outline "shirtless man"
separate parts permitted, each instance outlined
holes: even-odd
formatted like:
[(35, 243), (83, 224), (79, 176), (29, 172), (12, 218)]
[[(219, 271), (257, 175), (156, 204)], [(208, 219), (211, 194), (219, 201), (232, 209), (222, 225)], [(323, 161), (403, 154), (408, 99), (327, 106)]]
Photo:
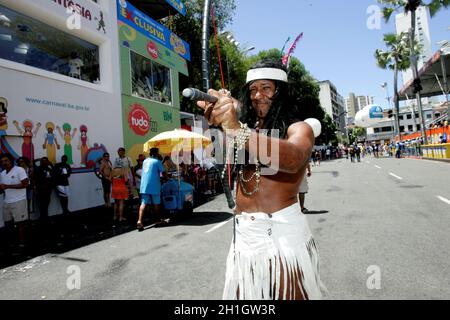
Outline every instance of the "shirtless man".
[[(228, 256), (225, 287), (223, 299), (317, 299), (321, 297), (320, 282), (318, 271), (318, 254), (306, 218), (301, 212), (298, 202), (298, 191), (305, 172), (314, 143), (313, 129), (307, 124), (298, 121), (295, 105), (291, 103), (288, 95), (287, 72), (280, 62), (273, 60), (263, 60), (249, 70), (242, 104), (228, 95), (212, 90), (208, 92), (219, 99), (214, 105), (198, 101), (198, 106), (204, 109), (209, 118), (209, 123), (218, 126), (234, 137), (239, 147), (245, 148), (248, 158), (259, 160), (254, 164), (237, 165), (236, 217), (235, 221), (236, 235)], [(259, 146), (267, 146), (268, 163), (262, 163), (254, 149), (255, 143)], [(280, 139), (272, 138), (259, 131), (263, 129), (279, 129)], [(272, 174), (262, 174), (263, 167), (272, 171)], [(278, 157), (272, 156), (272, 152), (279, 152)], [(274, 142), (277, 147), (273, 151)], [(242, 114), (238, 115), (239, 108)]]

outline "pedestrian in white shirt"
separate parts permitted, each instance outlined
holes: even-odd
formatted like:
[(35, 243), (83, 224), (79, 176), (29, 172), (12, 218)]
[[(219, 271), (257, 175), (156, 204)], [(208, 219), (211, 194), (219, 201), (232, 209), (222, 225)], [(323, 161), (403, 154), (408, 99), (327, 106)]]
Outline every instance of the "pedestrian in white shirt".
[(9, 154), (2, 154), (0, 157), (0, 163), (4, 170), (0, 173), (0, 188), (5, 193), (3, 205), (3, 217), (5, 222), (5, 226), (8, 230), (11, 237), (16, 237), (13, 235), (14, 223), (17, 224), (19, 242), (19, 246), (23, 248), (25, 245), (25, 222), (29, 219), (28, 215), (26, 189), (29, 184), (29, 180), (25, 170), (21, 167), (15, 166), (13, 157)]

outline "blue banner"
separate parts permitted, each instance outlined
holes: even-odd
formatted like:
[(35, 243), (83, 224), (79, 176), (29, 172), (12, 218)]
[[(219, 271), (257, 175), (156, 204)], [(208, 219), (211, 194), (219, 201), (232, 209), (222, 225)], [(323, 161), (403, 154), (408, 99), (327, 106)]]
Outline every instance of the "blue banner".
[(183, 4), (181, 0), (166, 0), (166, 2), (167, 2), (173, 7), (180, 13), (184, 16), (186, 15), (186, 8), (184, 4)]
[(383, 110), (380, 106), (376, 105), (374, 105), (370, 107), (369, 114), (369, 118), (372, 119), (382, 119), (383, 117)]
[(118, 20), (126, 24), (169, 49), (173, 51), (190, 62), (190, 49), (189, 44), (165, 27), (141, 12), (128, 2), (124, 0), (117, 0), (118, 12)]

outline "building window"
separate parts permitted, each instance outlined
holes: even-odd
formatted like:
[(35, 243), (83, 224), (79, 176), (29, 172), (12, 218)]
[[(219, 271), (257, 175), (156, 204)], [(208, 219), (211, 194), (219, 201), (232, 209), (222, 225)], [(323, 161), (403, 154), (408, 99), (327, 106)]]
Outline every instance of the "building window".
[(380, 128), (374, 128), (374, 133), (380, 133), (381, 132)]
[(419, 118), (419, 113), (415, 113), (415, 117), (416, 119)]
[(432, 119), (432, 115), (431, 114), (427, 114), (426, 117), (428, 119)]
[(421, 130), (421, 126), (419, 123), (417, 126), (417, 130), (420, 131)]
[(403, 132), (405, 131), (405, 127), (404, 126), (400, 126), (400, 131)]
[(413, 131), (413, 125), (408, 125), (408, 131), (411, 132)]
[(399, 118), (400, 120), (404, 120), (404, 116), (402, 115), (400, 115)]
[(391, 128), (393, 127), (383, 127), (381, 131), (384, 132), (390, 132), (393, 130)]
[(26, 65), (90, 82), (96, 82), (100, 81), (99, 67), (99, 47), (95, 45), (29, 17), (9, 9), (0, 5), (1, 18), (0, 23), (0, 58)]
[(131, 68), (132, 78), (132, 94), (139, 97), (167, 104), (172, 104), (171, 82), (170, 69), (159, 64), (132, 51), (130, 51)]
[(407, 114), (407, 119), (409, 119), (407, 120), (412, 119), (412, 115), (411, 114)]

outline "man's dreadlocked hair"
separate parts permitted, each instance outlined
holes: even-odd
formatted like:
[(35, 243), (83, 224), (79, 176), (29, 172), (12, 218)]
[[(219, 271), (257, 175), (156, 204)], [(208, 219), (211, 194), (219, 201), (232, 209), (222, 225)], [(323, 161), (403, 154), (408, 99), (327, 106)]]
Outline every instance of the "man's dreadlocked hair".
[[(289, 94), (288, 84), (282, 81), (270, 80), (275, 82), (276, 89), (275, 94), (272, 98), (272, 105), (265, 119), (264, 128), (261, 129), (268, 129), (268, 135), (271, 135), (271, 129), (279, 129), (280, 138), (286, 138), (288, 127), (293, 123), (299, 121), (298, 112), (298, 108)], [(240, 121), (247, 124), (251, 129), (257, 124), (257, 114), (254, 109), (250, 97), (250, 92), (249, 87), (254, 82), (249, 82), (244, 86), (242, 96), (242, 103)], [(252, 67), (249, 69), (268, 68), (273, 68), (280, 69), (287, 72), (286, 68), (282, 65), (281, 61), (273, 59), (263, 59)]]

